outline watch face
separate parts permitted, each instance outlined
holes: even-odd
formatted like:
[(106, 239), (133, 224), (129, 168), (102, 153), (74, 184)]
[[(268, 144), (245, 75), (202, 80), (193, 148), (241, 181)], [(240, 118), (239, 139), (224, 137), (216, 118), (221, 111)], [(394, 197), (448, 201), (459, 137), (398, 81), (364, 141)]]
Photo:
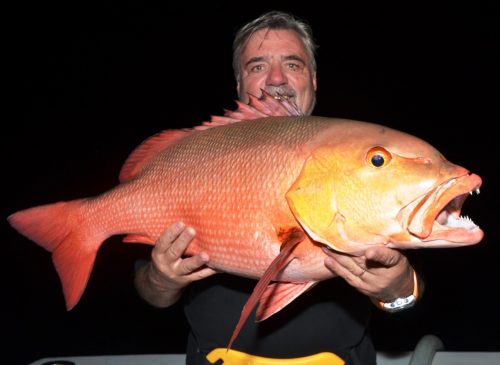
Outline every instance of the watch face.
[(383, 304), (384, 309), (390, 312), (394, 312), (398, 311), (412, 307), (415, 303), (416, 302), (416, 298), (413, 294), (409, 296), (404, 298), (398, 298), (392, 302), (386, 303)]

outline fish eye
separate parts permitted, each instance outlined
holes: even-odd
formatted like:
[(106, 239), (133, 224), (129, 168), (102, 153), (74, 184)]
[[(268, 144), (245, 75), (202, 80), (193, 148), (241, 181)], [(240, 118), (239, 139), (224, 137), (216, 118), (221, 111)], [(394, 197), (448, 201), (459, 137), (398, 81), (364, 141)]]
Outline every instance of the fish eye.
[(390, 153), (384, 148), (379, 146), (370, 149), (367, 154), (367, 162), (371, 165), (377, 168), (378, 168), (382, 167), (386, 165), (391, 161), (392, 157)]

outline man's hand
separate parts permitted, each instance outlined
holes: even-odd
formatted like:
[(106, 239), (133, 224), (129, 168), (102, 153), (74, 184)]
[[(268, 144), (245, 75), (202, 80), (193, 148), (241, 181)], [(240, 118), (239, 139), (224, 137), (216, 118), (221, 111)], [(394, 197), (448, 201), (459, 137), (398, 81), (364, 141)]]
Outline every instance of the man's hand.
[(157, 307), (167, 307), (175, 303), (180, 297), (182, 293), (182, 289), (194, 281), (205, 278), (217, 272), (203, 265), (209, 261), (209, 255), (205, 251), (191, 257), (184, 258), (183, 255), (188, 246), (194, 238), (196, 233), (194, 229), (190, 227), (186, 227), (181, 221), (169, 227), (161, 236), (160, 236), (152, 250), (151, 257), (151, 262), (139, 269), (136, 275), (135, 282), (136, 287), (140, 295), (151, 304)]
[(325, 248), (324, 250), (328, 256), (325, 260), (326, 267), (345, 279), (348, 283), (367, 296), (388, 302), (400, 297), (405, 297), (411, 295), (413, 291), (413, 269), (405, 256), (396, 250), (380, 246), (368, 248), (363, 256), (352, 256), (331, 251)]

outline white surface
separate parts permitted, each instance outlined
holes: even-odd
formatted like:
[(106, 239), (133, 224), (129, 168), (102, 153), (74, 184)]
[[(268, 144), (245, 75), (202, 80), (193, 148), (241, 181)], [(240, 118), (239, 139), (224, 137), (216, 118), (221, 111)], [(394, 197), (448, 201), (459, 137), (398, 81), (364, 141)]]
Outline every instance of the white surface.
[[(58, 361), (71, 361), (78, 365), (176, 365), (185, 365), (185, 354), (156, 355), (153, 354), (149, 355), (128, 355), (106, 356), (81, 356), (75, 357), (43, 358), (28, 365), (41, 365), (47, 363), (57, 365)], [(500, 365), (500, 352), (450, 352), (442, 351), (435, 354), (432, 365)], [(398, 353), (391, 352), (381, 353), (377, 353), (377, 361), (378, 365), (408, 365), (411, 358), (412, 352)]]
[(185, 365), (185, 354), (179, 354), (157, 355), (152, 354), (150, 355), (126, 355), (104, 356), (83, 356), (73, 357), (43, 358), (32, 363), (29, 365), (41, 365), (47, 363), (52, 365), (57, 365), (59, 361), (71, 361), (75, 363), (75, 365), (151, 365)]
[[(437, 351), (433, 359), (432, 365), (500, 365), (500, 352), (457, 352)], [(377, 365), (408, 365), (412, 356), (412, 352), (408, 352), (404, 353), (377, 353)]]

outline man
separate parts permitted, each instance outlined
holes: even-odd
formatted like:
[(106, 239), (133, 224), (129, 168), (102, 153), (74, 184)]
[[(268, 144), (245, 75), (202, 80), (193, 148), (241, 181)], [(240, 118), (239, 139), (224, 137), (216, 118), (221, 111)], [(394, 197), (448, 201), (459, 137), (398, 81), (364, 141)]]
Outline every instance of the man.
[[(417, 291), (416, 276), (406, 257), (397, 251), (383, 247), (374, 247), (366, 251), (363, 257), (355, 257), (325, 250), (325, 266), (346, 281), (330, 280), (320, 283), (308, 293), (300, 297), (284, 310), (267, 320), (257, 324), (250, 317), (232, 347), (245, 353), (266, 358), (292, 358), (307, 357), (308, 364), (326, 362), (318, 353), (330, 351), (337, 360), (327, 360), (334, 364), (375, 364), (375, 351), (366, 330), (371, 306), (365, 295), (381, 308), (399, 305), (396, 298), (405, 298), (404, 303), (413, 301)], [(207, 364), (206, 355), (217, 348), (225, 348), (243, 306), (257, 281), (224, 274), (218, 274), (204, 265), (210, 260), (207, 252), (185, 258), (182, 254), (196, 234), (194, 230), (178, 222), (166, 230), (153, 248), (151, 262), (138, 270), (136, 277), (136, 287), (142, 297), (156, 307), (167, 307), (179, 300), (185, 290), (185, 312), (191, 329), (188, 341), (187, 364)], [(249, 23), (240, 29), (234, 40), (233, 62), (239, 99), (247, 103), (249, 94), (260, 96), (263, 89), (277, 98), (287, 98), (305, 114), (311, 114), (315, 104), (316, 80), (315, 46), (309, 26), (286, 13), (270, 12)]]

